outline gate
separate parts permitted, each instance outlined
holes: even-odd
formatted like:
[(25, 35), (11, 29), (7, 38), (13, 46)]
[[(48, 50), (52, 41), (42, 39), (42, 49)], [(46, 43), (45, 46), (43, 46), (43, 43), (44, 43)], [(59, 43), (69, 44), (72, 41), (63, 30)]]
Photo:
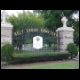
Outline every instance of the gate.
[[(30, 27), (32, 28), (29, 27), (27, 28), (22, 28), (24, 29), (21, 28), (17, 30), (14, 31), (13, 29), (13, 34), (12, 43), (14, 47), (15, 51), (20, 52), (33, 52), (37, 53), (48, 52), (53, 52), (57, 51), (57, 40), (56, 33), (50, 30), (42, 28), (32, 27), (34, 28)], [(35, 37), (38, 43), (41, 38), (42, 40), (42, 46), (40, 49), (40, 45), (36, 44), (34, 46), (33, 42), (34, 44), (34, 40), (33, 40)], [(35, 46), (37, 47), (34, 47)]]

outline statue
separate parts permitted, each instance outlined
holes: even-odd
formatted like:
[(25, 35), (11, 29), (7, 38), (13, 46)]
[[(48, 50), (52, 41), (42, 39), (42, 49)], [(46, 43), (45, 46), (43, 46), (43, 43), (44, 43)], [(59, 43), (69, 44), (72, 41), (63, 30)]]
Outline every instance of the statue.
[(6, 10), (3, 10), (3, 13), (2, 16), (3, 14), (2, 21), (3, 22), (5, 23), (6, 21), (5, 20), (7, 15), (5, 11)]
[(67, 27), (67, 22), (68, 20), (65, 15), (61, 20), (63, 24), (63, 27)]

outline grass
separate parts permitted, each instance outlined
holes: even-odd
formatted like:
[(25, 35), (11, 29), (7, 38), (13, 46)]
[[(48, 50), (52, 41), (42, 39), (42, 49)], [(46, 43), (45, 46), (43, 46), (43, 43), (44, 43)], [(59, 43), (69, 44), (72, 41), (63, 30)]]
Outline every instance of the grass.
[(64, 62), (60, 63), (55, 63), (43, 65), (33, 66), (26, 69), (79, 69), (79, 62)]

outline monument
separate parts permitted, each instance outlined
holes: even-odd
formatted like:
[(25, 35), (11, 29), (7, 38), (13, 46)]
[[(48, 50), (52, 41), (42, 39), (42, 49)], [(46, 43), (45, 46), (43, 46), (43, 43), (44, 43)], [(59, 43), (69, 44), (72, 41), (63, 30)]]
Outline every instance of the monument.
[(43, 38), (40, 36), (37, 36), (33, 37), (33, 48), (37, 49), (41, 49), (43, 46)]
[[(4, 9), (1, 13), (1, 18), (3, 22), (4, 20), (3, 21), (4, 18), (2, 17), (8, 18), (10, 16), (8, 14)], [(5, 15), (5, 16), (4, 17), (4, 15)]]
[(56, 30), (57, 36), (57, 47), (60, 52), (66, 52), (67, 50), (67, 45), (72, 42), (73, 43), (74, 42), (73, 39), (73, 35), (74, 29), (71, 27), (67, 27), (67, 23), (68, 19), (64, 16), (61, 20), (63, 24), (63, 27), (61, 27)]
[(6, 15), (7, 15), (5, 10), (4, 9), (2, 13), (4, 14), (2, 14), (3, 18), (2, 16), (1, 29), (1, 46), (3, 46), (3, 45), (8, 43), (12, 44), (12, 30), (13, 26), (9, 23), (5, 21), (7, 20), (4, 19), (6, 19)]

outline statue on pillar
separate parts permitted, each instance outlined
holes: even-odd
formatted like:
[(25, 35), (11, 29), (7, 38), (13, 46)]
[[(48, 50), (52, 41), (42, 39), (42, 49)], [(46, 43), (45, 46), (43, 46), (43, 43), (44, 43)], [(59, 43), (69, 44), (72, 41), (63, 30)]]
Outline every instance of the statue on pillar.
[(5, 20), (7, 15), (8, 15), (5, 10), (3, 10), (2, 15), (2, 22), (5, 23), (7, 21)]
[(67, 22), (68, 20), (65, 15), (61, 20), (63, 24), (63, 27), (66, 28), (67, 26)]

